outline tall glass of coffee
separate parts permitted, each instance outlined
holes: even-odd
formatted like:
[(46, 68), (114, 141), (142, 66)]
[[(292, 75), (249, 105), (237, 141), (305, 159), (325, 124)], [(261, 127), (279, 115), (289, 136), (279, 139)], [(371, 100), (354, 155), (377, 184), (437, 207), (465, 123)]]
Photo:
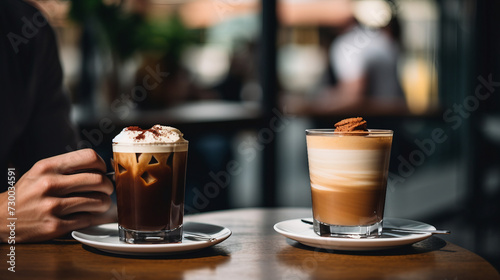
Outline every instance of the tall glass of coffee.
[(314, 231), (321, 236), (363, 238), (380, 236), (382, 228), (388, 170), (393, 133), (391, 130), (358, 130), (310, 129), (306, 131), (307, 148), (312, 199)]
[(186, 164), (187, 160), (188, 144), (180, 131), (172, 127), (156, 125), (151, 128), (144, 130), (138, 127), (127, 127), (113, 139), (113, 165), (115, 172), (119, 232), (120, 240), (129, 243), (173, 243), (182, 241)]

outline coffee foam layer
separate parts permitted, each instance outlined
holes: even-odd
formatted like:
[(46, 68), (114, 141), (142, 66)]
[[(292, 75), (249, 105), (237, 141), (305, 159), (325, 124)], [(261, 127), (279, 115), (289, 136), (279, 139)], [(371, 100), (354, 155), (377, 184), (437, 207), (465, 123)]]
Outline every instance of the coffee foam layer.
[(331, 134), (329, 135), (307, 135), (307, 144), (308, 148), (331, 149), (342, 150), (340, 149), (349, 150), (368, 150), (383, 149), (390, 148), (392, 141), (392, 135), (380, 135), (358, 136), (348, 136), (337, 134)]
[(155, 125), (149, 129), (142, 129), (135, 126), (131, 126), (123, 129), (112, 141), (113, 143), (126, 144), (149, 144), (172, 143), (184, 142), (187, 141), (183, 138), (183, 134), (177, 129), (173, 127), (167, 126)]

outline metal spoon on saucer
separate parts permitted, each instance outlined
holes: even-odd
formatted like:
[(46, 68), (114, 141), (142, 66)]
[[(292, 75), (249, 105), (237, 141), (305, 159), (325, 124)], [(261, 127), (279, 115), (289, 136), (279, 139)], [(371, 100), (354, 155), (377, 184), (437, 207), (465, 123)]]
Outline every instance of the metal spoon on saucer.
[(218, 239), (208, 234), (191, 232), (184, 231), (183, 236), (184, 238), (195, 241), (205, 241), (214, 242)]

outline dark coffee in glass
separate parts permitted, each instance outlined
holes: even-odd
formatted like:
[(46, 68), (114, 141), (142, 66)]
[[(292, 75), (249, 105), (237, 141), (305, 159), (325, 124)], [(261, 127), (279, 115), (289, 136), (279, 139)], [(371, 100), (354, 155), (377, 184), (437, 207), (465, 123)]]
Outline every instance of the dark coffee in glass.
[(120, 240), (129, 243), (163, 243), (182, 242), (182, 231), (184, 204), (185, 183), (188, 142), (184, 140), (182, 142), (159, 144), (125, 144), (113, 143), (113, 163), (115, 174)]

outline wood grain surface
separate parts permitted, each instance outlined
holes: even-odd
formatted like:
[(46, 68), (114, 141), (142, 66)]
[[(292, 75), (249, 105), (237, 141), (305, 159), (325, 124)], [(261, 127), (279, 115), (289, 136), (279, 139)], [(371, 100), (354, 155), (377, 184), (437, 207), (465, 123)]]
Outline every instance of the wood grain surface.
[(122, 256), (102, 252), (72, 240), (64, 241), (55, 241), (39, 244), (16, 244), (16, 273), (8, 272), (7, 256), (10, 245), (2, 244), (0, 260), (0, 279), (110, 279), (114, 280), (167, 279), (372, 279), (500, 279), (498, 272), (483, 258), (465, 249), (434, 236), (413, 245), (390, 250), (369, 252), (346, 252), (321, 250), (304, 246), (280, 235), (273, 230), (273, 224), (283, 220), (310, 216), (310, 210), (302, 208), (283, 208), (271, 209), (254, 208), (222, 211), (187, 216), (185, 220), (222, 225), (231, 229), (233, 233), (229, 239), (213, 247), (186, 254), (144, 257)]

